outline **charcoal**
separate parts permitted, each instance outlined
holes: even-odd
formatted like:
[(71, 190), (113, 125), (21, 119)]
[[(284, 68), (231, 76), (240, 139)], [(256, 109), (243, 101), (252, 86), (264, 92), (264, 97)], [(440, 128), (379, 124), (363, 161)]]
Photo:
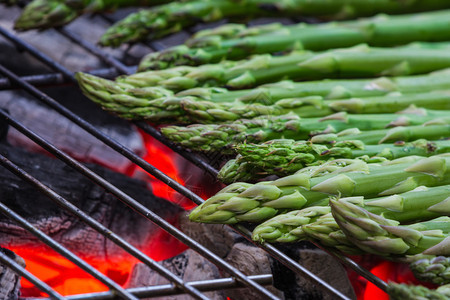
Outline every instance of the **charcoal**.
[[(19, 298), (20, 281), (21, 277), (8, 267), (4, 265), (0, 261), (0, 299), (7, 300), (15, 300)], [(16, 262), (23, 267), (25, 267), (25, 263), (23, 259), (8, 249), (0, 247), (0, 252)]]
[[(153, 239), (161, 230), (158, 226), (138, 214), (115, 197), (82, 175), (59, 160), (36, 153), (32, 153), (0, 143), (0, 153), (15, 163), (36, 178), (89, 215), (140, 249), (146, 249)], [(123, 255), (124, 251), (78, 219), (58, 206), (52, 201), (33, 187), (4, 168), (0, 168), (0, 197), (3, 203), (41, 230), (45, 232), (69, 249), (84, 257), (96, 257), (100, 259), (116, 255)], [(183, 211), (180, 208), (165, 200), (154, 196), (148, 189), (146, 183), (109, 170), (97, 165), (87, 164), (90, 169), (150, 209), (158, 213), (160, 217), (172, 220)], [(36, 247), (40, 243), (25, 230), (0, 214), (0, 245), (14, 245), (18, 247)]]

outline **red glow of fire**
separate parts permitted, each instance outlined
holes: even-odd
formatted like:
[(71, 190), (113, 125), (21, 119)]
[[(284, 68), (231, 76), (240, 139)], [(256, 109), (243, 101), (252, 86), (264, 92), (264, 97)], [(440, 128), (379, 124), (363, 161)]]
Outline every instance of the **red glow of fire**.
[[(85, 293), (108, 291), (108, 288), (90, 275), (82, 270), (74, 264), (46, 246), (25, 248), (21, 247), (9, 246), (8, 248), (24, 259), (26, 263), (26, 269), (34, 275), (46, 283), (62, 295), (69, 295)], [(123, 285), (126, 282), (133, 267), (139, 261), (130, 255), (125, 254), (113, 257), (109, 256), (106, 260), (100, 259), (93, 257), (80, 257), (95, 268), (119, 284)], [(142, 250), (146, 254), (153, 259), (158, 261), (170, 258), (186, 250), (186, 246), (164, 231), (160, 229), (153, 237), (147, 248)], [(46, 295), (40, 291), (31, 283), (25, 279), (21, 279), (21, 296), (26, 297), (38, 297)]]
[[(369, 269), (371, 273), (378, 277), (382, 280), (386, 282), (402, 283), (416, 285), (423, 285), (434, 289), (433, 285), (421, 282), (416, 279), (407, 264), (400, 263), (382, 260), (369, 255), (367, 262), (364, 258), (352, 257), (356, 262)], [(352, 271), (348, 274), (354, 289), (358, 300), (389, 300), (389, 295), (375, 285), (369, 282), (363, 277)], [(368, 263), (367, 267), (364, 263)]]
[[(27, 248), (12, 245), (7, 247), (25, 260), (27, 270), (46, 283), (62, 295), (69, 295), (107, 291), (107, 287), (72, 263), (45, 245), (39, 247), (35, 246)], [(177, 167), (177, 155), (170, 149), (148, 135), (141, 132), (146, 151), (143, 157), (149, 163), (182, 185), (186, 184)], [(125, 284), (133, 267), (138, 261), (130, 255), (125, 254), (119, 257), (108, 257), (107, 261), (91, 257), (80, 257), (102, 273), (121, 285)], [(145, 180), (154, 195), (169, 200), (186, 209), (194, 208), (194, 203), (178, 194), (169, 187), (134, 164), (130, 164), (125, 174), (129, 176)], [(188, 248), (161, 228), (152, 238), (152, 241), (147, 245), (147, 249), (140, 250), (156, 261), (167, 259), (177, 255)], [(26, 279), (21, 279), (21, 297), (48, 297)], [(205, 199), (209, 195), (199, 195)]]
[[(140, 131), (141, 134), (144, 141), (147, 152), (143, 157), (146, 161), (182, 185), (186, 185), (182, 175), (179, 171), (177, 165), (178, 155), (169, 148), (147, 134)], [(137, 167), (131, 171), (131, 176), (141, 178), (147, 181), (151, 187), (153, 194), (159, 197), (164, 198), (188, 210), (196, 206), (193, 202), (186, 198), (181, 196), (171, 188), (164, 183), (147, 173), (139, 167)], [(207, 195), (199, 195), (203, 197)]]

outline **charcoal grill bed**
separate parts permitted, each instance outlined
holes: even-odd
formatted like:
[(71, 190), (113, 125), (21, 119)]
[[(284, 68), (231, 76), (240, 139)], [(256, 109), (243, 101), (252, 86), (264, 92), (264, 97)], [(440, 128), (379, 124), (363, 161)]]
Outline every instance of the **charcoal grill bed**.
[[(232, 276), (220, 279), (207, 279), (195, 282), (183, 282), (168, 270), (117, 236), (113, 234), (90, 217), (80, 212), (63, 198), (18, 167), (6, 157), (0, 155), (0, 164), (25, 180), (33, 184), (42, 192), (61, 205), (100, 232), (108, 235), (111, 240), (150, 267), (156, 270), (171, 282), (170, 284), (131, 289), (125, 290), (97, 271), (91, 269), (66, 249), (44, 234), (40, 236), (46, 244), (56, 249), (64, 256), (94, 276), (111, 289), (107, 292), (76, 295), (67, 297), (67, 299), (111, 299), (119, 295), (125, 299), (131, 299), (181, 294), (186, 293), (198, 299), (207, 299), (201, 292), (243, 286), (252, 288), (265, 298), (279, 299), (262, 286), (271, 284), (273, 279), (271, 274), (256, 274), (247, 276), (193, 239), (126, 194), (38, 135), (33, 130), (23, 125), (21, 121), (13, 118), (4, 110), (0, 108), (0, 119), (19, 131), (64, 162), (108, 191), (142, 215), (221, 268)], [(65, 85), (70, 84), (76, 86), (74, 73), (28, 43), (13, 32), (0, 26), (0, 36), (12, 43), (21, 51), (26, 51), (54, 71), (52, 73), (20, 76), (0, 64), (0, 90), (21, 90), (26, 92), (64, 116), (156, 178), (198, 205), (204, 201), (197, 195), (145, 161), (138, 155), (115, 140), (103, 133), (97, 128), (62, 105), (56, 100), (42, 92), (38, 87)], [(54, 30), (64, 39), (83, 48), (106, 64), (107, 68), (92, 70), (90, 73), (107, 78), (113, 78), (121, 74), (130, 74), (137, 70), (135, 66), (128, 66), (118, 59), (66, 28), (61, 28)], [(273, 245), (254, 244), (266, 251), (274, 259), (278, 261), (297, 274), (309, 279), (316, 284), (318, 288), (325, 290), (336, 299), (350, 299), (335, 288), (322, 280)], [(217, 175), (217, 170), (206, 157), (200, 156), (175, 145), (163, 137), (159, 131), (145, 122), (134, 122), (134, 124), (213, 177)], [(351, 268), (384, 291), (388, 288), (386, 283), (347, 257), (334, 252), (327, 252), (343, 264)], [(0, 262), (9, 265), (15, 270), (53, 298), (59, 298), (56, 292), (38, 279), (34, 278), (22, 266), (12, 263), (5, 255), (0, 255)], [(4, 205), (0, 205), (0, 211), (38, 235), (42, 234)], [(243, 225), (233, 225), (233, 229), (250, 241), (251, 232)], [(158, 43), (149, 43), (145, 45), (152, 51), (161, 50), (165, 47)], [(107, 21), (110, 17), (102, 16)]]

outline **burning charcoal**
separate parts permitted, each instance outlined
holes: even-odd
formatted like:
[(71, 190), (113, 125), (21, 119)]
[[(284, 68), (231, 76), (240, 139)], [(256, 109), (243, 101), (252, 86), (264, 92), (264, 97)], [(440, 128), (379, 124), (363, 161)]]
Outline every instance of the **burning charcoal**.
[[(18, 299), (19, 295), (20, 283), (20, 276), (10, 269), (0, 263), (0, 299), (9, 300), (13, 300)], [(25, 268), (25, 263), (23, 259), (15, 254), (15, 253), (7, 249), (0, 247), (0, 252), (6, 255), (10, 258), (13, 259), (19, 264)]]
[[(73, 169), (67, 166), (61, 161), (38, 154), (32, 154), (20, 149), (0, 144), (0, 153), (18, 165), (89, 215), (106, 226), (129, 242), (145, 252), (152, 250), (152, 243), (157, 243), (160, 239), (164, 239), (163, 243), (172, 243), (171, 239), (162, 233), (158, 226), (141, 216), (110, 194)], [(4, 168), (0, 168), (0, 195), (2, 202), (38, 228), (51, 236), (70, 250), (85, 258), (94, 258), (98, 260), (130, 258), (122, 249), (114, 244), (67, 212), (59, 208), (54, 202), (38, 191)], [(87, 165), (90, 169), (147, 207), (158, 212), (159, 216), (166, 219), (175, 220), (182, 210), (165, 200), (155, 197), (146, 187), (146, 183), (133, 179), (119, 173), (115, 173), (97, 165)], [(38, 241), (25, 230), (0, 214), (0, 244), (32, 249), (42, 244)], [(169, 248), (178, 249), (175, 244), (170, 244)], [(167, 255), (175, 255), (178, 253), (167, 253)]]

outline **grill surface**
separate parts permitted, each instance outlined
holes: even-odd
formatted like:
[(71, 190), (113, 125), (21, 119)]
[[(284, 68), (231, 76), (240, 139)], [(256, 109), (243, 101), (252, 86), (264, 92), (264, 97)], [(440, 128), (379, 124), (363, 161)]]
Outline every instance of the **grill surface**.
[[(0, 164), (23, 179), (31, 183), (44, 194), (131, 254), (169, 280), (172, 284), (125, 290), (37, 229), (1, 203), (0, 211), (37, 236), (45, 243), (105, 284), (110, 288), (109, 292), (71, 296), (66, 299), (111, 299), (118, 295), (125, 299), (130, 299), (187, 293), (198, 299), (208, 299), (200, 291), (230, 288), (238, 286), (247, 286), (257, 291), (266, 298), (279, 299), (261, 285), (272, 284), (272, 275), (268, 274), (249, 276), (245, 275), (212, 252), (145, 207), (110, 183), (94, 173), (22, 124), (21, 120), (16, 120), (0, 107), (0, 117), (12, 126), (55, 156), (117, 197), (149, 220), (155, 223), (188, 246), (230, 274), (233, 277), (214, 280), (206, 280), (195, 282), (184, 282), (165, 268), (88, 216), (60, 196), (18, 167), (5, 157), (0, 156)], [(107, 145), (173, 189), (197, 204), (201, 204), (203, 200), (197, 195), (145, 161), (126, 147), (101, 132), (98, 128), (81, 118), (49, 96), (40, 91), (37, 87), (65, 85), (70, 84), (76, 86), (73, 72), (34, 47), (6, 28), (0, 27), (0, 35), (22, 51), (26, 51), (53, 70), (50, 74), (19, 76), (0, 64), (0, 73), (5, 77), (0, 79), (0, 90), (12, 90), (19, 89), (25, 91), (64, 116)], [(107, 78), (113, 78), (121, 74), (132, 74), (136, 68), (127, 66), (123, 62), (66, 28), (54, 29), (62, 39), (68, 40), (75, 45), (80, 46), (106, 64), (108, 68), (94, 70), (90, 73)], [(318, 288), (327, 290), (336, 299), (349, 299), (346, 296), (310, 272), (274, 246), (255, 244), (267, 252), (274, 258), (296, 273), (307, 278), (316, 283)], [(206, 159), (183, 149), (166, 140), (155, 128), (144, 122), (134, 122), (137, 126), (212, 176), (216, 175), (217, 171)], [(54, 299), (64, 299), (44, 283), (35, 278), (19, 265), (15, 264), (4, 255), (0, 255), (0, 261), (10, 266)], [(337, 253), (329, 252), (334, 257), (385, 291), (387, 284), (348, 258)], [(144, 45), (151, 51), (161, 50), (166, 46), (158, 41)], [(243, 226), (237, 225), (232, 228), (251, 241), (249, 230)], [(101, 16), (105, 20), (111, 21), (109, 17)], [(99, 20), (91, 19), (93, 25)], [(125, 54), (132, 48), (124, 49)]]

